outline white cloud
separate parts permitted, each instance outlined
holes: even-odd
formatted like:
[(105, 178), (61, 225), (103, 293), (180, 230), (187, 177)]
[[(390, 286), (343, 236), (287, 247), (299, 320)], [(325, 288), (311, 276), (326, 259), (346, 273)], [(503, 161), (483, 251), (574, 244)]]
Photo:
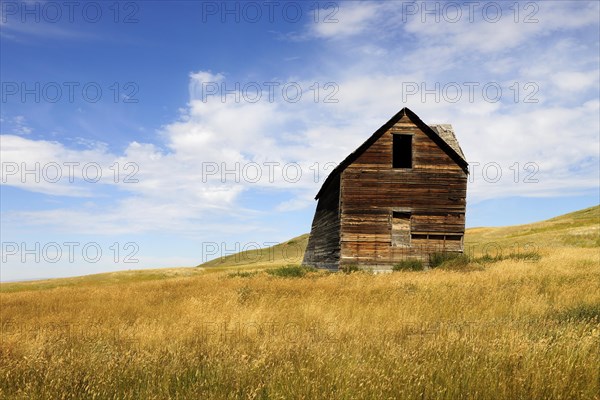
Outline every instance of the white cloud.
[[(63, 144), (8, 135), (2, 137), (2, 160), (97, 162), (107, 169), (114, 163), (139, 165), (136, 184), (124, 184), (105, 179), (97, 185), (33, 184), (11, 180), (8, 184), (43, 193), (76, 196), (107, 196), (107, 188), (119, 193), (109, 207), (92, 206), (70, 209), (22, 212), (11, 216), (30, 223), (63, 226), (73, 231), (112, 233), (142, 232), (152, 230), (187, 233), (260, 228), (260, 213), (242, 201), (244, 194), (254, 190), (269, 200), (269, 193), (284, 193), (286, 199), (273, 207), (275, 213), (297, 210), (310, 205), (319, 185), (313, 177), (317, 162), (323, 179), (323, 167), (338, 163), (403, 106), (409, 106), (428, 123), (453, 123), (468, 160), (484, 165), (493, 162), (501, 166), (503, 174), (501, 181), (490, 183), (476, 170), (469, 188), (469, 202), (505, 196), (551, 196), (588, 191), (598, 186), (598, 113), (597, 38), (580, 38), (599, 22), (589, 16), (599, 8), (590, 2), (579, 8), (561, 3), (555, 8), (539, 3), (538, 24), (515, 24), (510, 17), (495, 25), (484, 21), (449, 23), (422, 22), (417, 17), (405, 21), (391, 3), (341, 3), (337, 24), (317, 24), (308, 28), (312, 40), (324, 40), (325, 52), (314, 56), (328, 61), (319, 76), (291, 76), (278, 82), (297, 82), (305, 91), (297, 104), (284, 101), (279, 91), (272, 102), (267, 89), (262, 87), (261, 100), (254, 103), (230, 94), (222, 101), (220, 94), (206, 93), (224, 84), (231, 90), (236, 77), (201, 70), (190, 74), (189, 102), (177, 120), (160, 128), (161, 144), (131, 142), (122, 154), (110, 153), (98, 143), (85, 150), (72, 150)], [(501, 102), (484, 102), (480, 91), (473, 102), (465, 95), (457, 102), (421, 100), (420, 93), (403, 101), (403, 83), (426, 83), (431, 90), (434, 83), (463, 82), (499, 82), (505, 91)], [(317, 103), (308, 88), (315, 83), (336, 82), (338, 103), (323, 103), (323, 94)], [(538, 85), (538, 103), (523, 103), (523, 85), (529, 81)], [(528, 161), (538, 166), (537, 183), (524, 183)], [(258, 164), (261, 178), (251, 182), (244, 178), (244, 167)], [(302, 177), (297, 181), (291, 180), (294, 162), (302, 167)], [(510, 86), (517, 81), (521, 94), (515, 101)], [(512, 168), (518, 162), (519, 176), (516, 183)], [(246, 218), (240, 229), (239, 216)]]
[[(0, 136), (2, 165), (0, 177), (2, 184), (13, 186), (32, 191), (52, 195), (73, 196), (80, 197), (93, 195), (90, 187), (81, 186), (81, 182), (86, 178), (90, 181), (96, 180), (95, 165), (99, 165), (104, 171), (108, 171), (111, 164), (111, 156), (107, 154), (104, 148), (97, 148), (81, 151), (67, 149), (63, 144), (56, 142), (30, 139), (18, 136), (4, 134)], [(86, 170), (87, 163), (94, 163), (90, 168)], [(105, 176), (103, 181), (108, 181), (111, 179)]]
[(576, 71), (564, 71), (556, 72), (552, 77), (552, 81), (555, 82), (559, 90), (570, 92), (575, 92), (587, 89), (598, 85), (599, 75), (597, 70), (584, 72)]
[(32, 132), (32, 128), (31, 128), (27, 125), (26, 120), (24, 116), (17, 116), (13, 118), (13, 122), (15, 126), (13, 131), (17, 134), (22, 135), (27, 135), (31, 133)]
[[(320, 8), (316, 17), (317, 22), (310, 25), (312, 32), (316, 37), (329, 39), (346, 38), (358, 35), (363, 33), (368, 29), (371, 24), (375, 23), (383, 8), (381, 4), (361, 2), (345, 2), (343, 3), (328, 3), (329, 8)], [(317, 12), (313, 9), (313, 13)]]

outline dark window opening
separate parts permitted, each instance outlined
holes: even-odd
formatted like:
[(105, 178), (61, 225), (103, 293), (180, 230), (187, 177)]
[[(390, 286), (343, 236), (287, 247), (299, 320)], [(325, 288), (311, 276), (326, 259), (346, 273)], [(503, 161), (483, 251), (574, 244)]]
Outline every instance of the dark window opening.
[(428, 235), (426, 234), (413, 234), (411, 235), (412, 239), (428, 239)]
[(412, 135), (393, 134), (393, 168), (412, 168)]
[(411, 236), (412, 239), (424, 239), (439, 240), (454, 241), (458, 241), (462, 240), (462, 235), (454, 235), (432, 234), (425, 234), (413, 233)]
[(460, 241), (462, 238), (462, 236), (458, 235), (446, 235), (445, 240), (447, 240)]

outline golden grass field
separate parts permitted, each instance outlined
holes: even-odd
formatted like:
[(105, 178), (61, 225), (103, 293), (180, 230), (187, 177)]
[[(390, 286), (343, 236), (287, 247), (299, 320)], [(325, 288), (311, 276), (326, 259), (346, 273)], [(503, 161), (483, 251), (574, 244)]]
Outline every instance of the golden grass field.
[[(301, 254), (282, 257), (283, 243), (267, 257), (260, 253), (217, 260), (197, 268), (126, 272), (35, 282), (1, 284), (0, 399), (474, 399), (600, 399), (600, 207), (595, 207), (539, 223), (505, 228), (476, 228), (467, 230), (466, 248), (475, 258), (467, 266), (390, 274), (309, 272), (302, 277), (278, 277), (265, 272), (269, 269), (300, 262)], [(505, 259), (485, 262), (481, 255), (501, 249)], [(539, 261), (508, 256), (524, 251), (536, 251)], [(306, 235), (293, 240), (291, 244), (304, 246)]]

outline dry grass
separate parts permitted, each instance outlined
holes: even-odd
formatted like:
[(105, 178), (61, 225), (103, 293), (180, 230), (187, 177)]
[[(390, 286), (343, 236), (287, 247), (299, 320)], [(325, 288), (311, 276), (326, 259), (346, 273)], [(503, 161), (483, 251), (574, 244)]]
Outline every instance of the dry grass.
[[(566, 243), (556, 246), (561, 237), (549, 229), (529, 235), (528, 240), (537, 239), (540, 261), (506, 259), (461, 271), (443, 269), (375, 275), (367, 273), (335, 274), (308, 271), (303, 277), (276, 277), (260, 271), (254, 274), (203, 273), (160, 279), (58, 287), (36, 290), (15, 290), (1, 294), (2, 341), (0, 347), (0, 398), (23, 399), (49, 398), (78, 399), (250, 398), (410, 399), (600, 399), (600, 251), (595, 245)], [(595, 215), (571, 229), (595, 223)]]

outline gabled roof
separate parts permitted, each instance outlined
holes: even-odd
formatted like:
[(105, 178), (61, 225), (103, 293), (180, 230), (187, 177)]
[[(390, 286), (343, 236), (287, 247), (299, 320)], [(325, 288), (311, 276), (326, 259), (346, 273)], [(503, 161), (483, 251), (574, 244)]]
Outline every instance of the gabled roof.
[(335, 176), (341, 174), (346, 167), (352, 163), (367, 149), (404, 116), (406, 116), (422, 131), (438, 145), (443, 150), (468, 174), (468, 164), (455, 136), (452, 126), (448, 124), (442, 124), (429, 126), (422, 121), (416, 114), (409, 109), (405, 107), (396, 114), (353, 152), (344, 159), (328, 176), (314, 199), (318, 199), (322, 193), (333, 180)]

